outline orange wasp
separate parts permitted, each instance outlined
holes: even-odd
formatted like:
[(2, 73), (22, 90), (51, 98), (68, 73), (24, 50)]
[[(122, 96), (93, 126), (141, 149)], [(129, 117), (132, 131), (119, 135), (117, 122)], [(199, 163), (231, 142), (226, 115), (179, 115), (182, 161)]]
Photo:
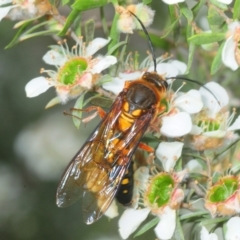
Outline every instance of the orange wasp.
[[(84, 220), (87, 224), (91, 224), (100, 218), (107, 210), (117, 194), (126, 171), (130, 167), (131, 159), (139, 144), (141, 139), (151, 122), (155, 120), (158, 115), (164, 112), (164, 108), (160, 104), (162, 99), (166, 97), (168, 83), (159, 75), (155, 72), (145, 72), (140, 79), (126, 82), (123, 91), (119, 94), (108, 112), (70, 163), (65, 172), (61, 180), (57, 190), (56, 202), (59, 207), (66, 207), (83, 197), (82, 203), (83, 205), (83, 216)], [(155, 68), (156, 70), (156, 59), (152, 50)], [(141, 25), (149, 39), (149, 37), (142, 23)], [(152, 46), (150, 41), (150, 46), (153, 51)]]

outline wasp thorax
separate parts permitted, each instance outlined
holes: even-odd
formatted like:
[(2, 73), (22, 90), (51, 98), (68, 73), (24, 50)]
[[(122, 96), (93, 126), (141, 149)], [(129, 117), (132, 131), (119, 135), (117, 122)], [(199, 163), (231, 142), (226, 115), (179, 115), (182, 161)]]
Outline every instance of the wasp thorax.
[(159, 89), (165, 88), (162, 90), (166, 90), (168, 88), (168, 84), (164, 78), (160, 75), (155, 72), (145, 72), (143, 76), (141, 77), (145, 80), (153, 84)]

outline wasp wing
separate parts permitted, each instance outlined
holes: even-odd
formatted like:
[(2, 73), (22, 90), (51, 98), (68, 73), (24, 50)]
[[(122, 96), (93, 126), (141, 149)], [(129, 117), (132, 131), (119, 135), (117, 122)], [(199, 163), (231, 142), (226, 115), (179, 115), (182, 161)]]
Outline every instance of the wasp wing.
[[(89, 187), (91, 188), (84, 192), (84, 196), (82, 205), (83, 207), (83, 216), (84, 220), (87, 224), (91, 224), (100, 218), (106, 211), (109, 207), (113, 200), (117, 192), (122, 179), (130, 163), (131, 158), (136, 149), (141, 138), (147, 128), (153, 114), (148, 113), (136, 120), (130, 130), (121, 136), (125, 140), (115, 146), (120, 150), (116, 152), (114, 156), (112, 167), (111, 169), (104, 169), (100, 166), (95, 165), (91, 170), (89, 168), (89, 179), (96, 179)], [(91, 162), (89, 165), (93, 164)]]
[(56, 203), (58, 207), (66, 207), (72, 204), (81, 198), (83, 194), (84, 190), (84, 186), (86, 183), (85, 174), (83, 173), (84, 167), (86, 164), (96, 157), (96, 153), (97, 154), (103, 151), (103, 142), (102, 137), (112, 128), (117, 120), (118, 115), (121, 113), (122, 100), (122, 96), (120, 94), (113, 104), (113, 105), (109, 112), (103, 120), (99, 124), (82, 147), (73, 158), (66, 170), (61, 180), (57, 189), (56, 199)]
[(136, 149), (141, 138), (147, 128), (152, 116), (151, 110), (147, 111), (143, 115), (136, 119), (132, 126), (125, 132), (118, 131), (118, 118), (122, 111), (122, 105), (125, 93), (123, 91), (115, 101), (110, 111), (97, 127), (83, 146), (73, 159), (66, 171), (57, 189), (57, 205), (60, 207), (65, 207), (73, 203), (83, 196), (83, 211), (84, 219), (87, 224), (90, 224), (99, 219), (108, 208), (117, 192), (119, 185), (130, 162), (131, 157)]

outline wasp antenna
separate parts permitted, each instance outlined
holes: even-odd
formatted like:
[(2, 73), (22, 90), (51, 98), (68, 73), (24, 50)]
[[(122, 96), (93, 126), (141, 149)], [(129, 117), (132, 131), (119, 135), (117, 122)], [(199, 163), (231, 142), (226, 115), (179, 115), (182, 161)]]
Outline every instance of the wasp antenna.
[(205, 86), (204, 85), (204, 84), (196, 80), (191, 79), (184, 77), (179, 76), (175, 77), (169, 77), (165, 79), (167, 80), (172, 79), (176, 79), (183, 80), (194, 83), (202, 87), (212, 94), (214, 98), (215, 98), (219, 105), (220, 107), (220, 103), (216, 96), (214, 95), (212, 91)]
[(157, 72), (157, 63), (155, 54), (152, 42), (148, 33), (144, 25), (140, 19), (133, 13), (130, 11), (129, 11), (137, 20), (140, 24), (145, 34), (148, 39), (149, 45), (152, 55), (154, 66), (154, 72)]

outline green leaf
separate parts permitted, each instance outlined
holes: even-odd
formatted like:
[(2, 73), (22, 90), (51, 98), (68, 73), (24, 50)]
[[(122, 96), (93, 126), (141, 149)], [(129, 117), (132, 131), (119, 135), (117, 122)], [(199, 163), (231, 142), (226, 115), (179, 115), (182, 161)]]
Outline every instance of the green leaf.
[(202, 7), (206, 2), (208, 0), (199, 0), (201, 1), (197, 1), (197, 3), (192, 9), (193, 15), (196, 16)]
[(176, 228), (174, 234), (175, 240), (185, 240), (183, 231), (181, 223), (178, 215), (177, 214), (176, 224)]
[(211, 75), (214, 75), (220, 68), (222, 64), (222, 50), (225, 43), (226, 42), (223, 42), (218, 50), (216, 55), (213, 60), (211, 67)]
[[(73, 114), (72, 118), (73, 122), (76, 127), (77, 128), (79, 129), (81, 122), (82, 115), (82, 111), (79, 111), (75, 110), (74, 112), (73, 110)], [(87, 92), (83, 92), (77, 100), (74, 106), (75, 109), (79, 109), (79, 110), (83, 109), (84, 98), (86, 93)]]
[(73, 23), (80, 13), (80, 11), (75, 9), (73, 9), (70, 14), (69, 14), (67, 18), (64, 26), (62, 30), (58, 35), (60, 36), (64, 36)]
[[(188, 59), (187, 68), (185, 73), (186, 75), (189, 71), (191, 67), (193, 62), (195, 49), (196, 47), (194, 43), (190, 42), (189, 44)], [(192, 35), (194, 31), (193, 27), (190, 25), (188, 25), (187, 28), (187, 39), (192, 36)]]
[(25, 34), (25, 33), (21, 35), (22, 36), (18, 39), (21, 41), (35, 37), (41, 36), (54, 34), (58, 33), (58, 30), (44, 30), (46, 31), (41, 31), (34, 33), (29, 34)]
[(107, 55), (112, 55), (120, 46), (125, 45), (128, 43), (125, 41), (121, 41), (123, 42), (120, 42), (115, 45), (110, 49), (108, 51)]
[(182, 221), (183, 220), (188, 220), (192, 218), (201, 217), (203, 217), (205, 215), (209, 215), (209, 212), (205, 211), (199, 211), (197, 212), (185, 214), (180, 216), (180, 220)]
[(216, 217), (218, 218), (211, 219), (207, 219), (202, 221), (202, 225), (206, 225), (215, 224), (227, 221), (227, 219), (228, 221), (230, 217)]
[(142, 226), (139, 231), (138, 230), (134, 236), (134, 238), (141, 235), (153, 227), (158, 224), (159, 220), (160, 220), (159, 217), (156, 217), (150, 221)]
[(70, 2), (70, 0), (62, 0), (62, 4), (63, 6)]
[(219, 8), (223, 10), (227, 10), (228, 8), (228, 6), (227, 5), (222, 3), (217, 0), (210, 0), (210, 2)]
[(20, 28), (17, 32), (12, 40), (5, 48), (6, 49), (8, 49), (12, 47), (18, 43), (19, 42), (19, 38), (24, 31), (31, 23), (31, 21), (27, 22), (24, 22), (26, 23), (22, 24)]
[(151, 3), (153, 1), (151, 0), (143, 0), (142, 2), (146, 5)]
[(210, 26), (212, 25), (216, 25), (221, 26), (222, 24), (225, 20), (219, 13), (215, 7), (211, 6), (208, 9), (208, 14), (207, 18)]
[(233, 9), (233, 20), (240, 20), (240, 0), (235, 0), (234, 6)]
[(193, 11), (192, 13), (191, 8), (190, 10), (185, 2), (182, 3), (179, 3), (180, 10), (183, 15), (185, 16), (188, 21), (188, 23), (192, 22), (193, 18)]
[(103, 83), (110, 82), (112, 81), (112, 77), (109, 75), (107, 74), (102, 76), (97, 80), (98, 81), (94, 84), (98, 85), (102, 85)]
[(98, 1), (94, 0), (78, 0), (76, 1), (75, 1), (73, 5), (71, 7), (76, 10), (81, 11), (90, 10), (88, 9), (98, 8), (105, 5), (110, 1), (106, 0), (96, 0)]
[(173, 22), (172, 23), (172, 24), (163, 30), (163, 36), (161, 36), (161, 38), (165, 38), (167, 36), (171, 33), (173, 32), (173, 31), (176, 27), (177, 26), (178, 26), (180, 16)]
[(92, 19), (90, 19), (90, 20), (86, 22), (84, 27), (85, 33), (85, 37), (86, 41), (84, 42), (88, 43), (91, 42), (94, 38), (95, 25), (95, 21)]
[(179, 19), (181, 16), (181, 11), (179, 14), (178, 7), (175, 5), (170, 5), (168, 6), (170, 18), (171, 22), (171, 24), (168, 28), (163, 31), (168, 33), (167, 34), (165, 33), (163, 37), (161, 38), (163, 38), (169, 34), (171, 32), (173, 33), (173, 37), (175, 41), (176, 42), (180, 34), (180, 26)]
[(45, 109), (51, 108), (52, 107), (60, 103), (61, 103), (61, 101), (59, 97), (58, 96), (49, 101), (45, 107)]
[[(160, 36), (153, 34), (149, 33), (150, 38), (153, 45), (153, 46), (158, 48), (163, 49), (166, 51), (169, 51), (171, 48), (173, 44), (172, 44), (168, 41), (165, 39), (160, 38)], [(146, 35), (141, 31), (138, 32), (140, 36), (146, 39), (147, 39)]]
[[(115, 13), (114, 19), (113, 19), (111, 28), (109, 37), (111, 38), (111, 42), (108, 45), (108, 52), (116, 45), (119, 43), (120, 36), (120, 32), (117, 27), (119, 16), (119, 14), (117, 13)], [(117, 51), (114, 55), (116, 56), (117, 55)]]
[(188, 37), (188, 42), (189, 41), (197, 45), (199, 45), (211, 43), (217, 42), (222, 40), (225, 39), (225, 33), (200, 33), (202, 34), (197, 34), (189, 38)]

